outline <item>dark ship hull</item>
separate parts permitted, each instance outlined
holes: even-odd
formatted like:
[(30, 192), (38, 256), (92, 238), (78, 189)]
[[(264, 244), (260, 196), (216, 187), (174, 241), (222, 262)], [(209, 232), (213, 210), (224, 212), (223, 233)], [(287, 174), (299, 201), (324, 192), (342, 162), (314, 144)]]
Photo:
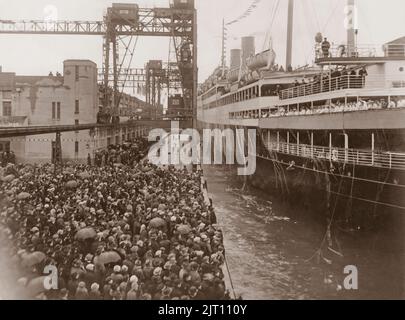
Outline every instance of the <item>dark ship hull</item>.
[[(270, 151), (261, 142), (259, 129), (257, 133), (257, 145), (256, 170), (253, 175), (239, 178), (242, 182), (248, 182), (251, 187), (261, 190), (278, 199), (304, 210), (297, 210), (297, 212), (307, 212), (315, 219), (327, 224), (331, 222), (331, 226), (345, 232), (381, 230), (386, 229), (401, 235), (405, 224), (405, 187), (403, 183), (405, 179), (405, 171), (375, 166), (368, 166), (339, 163), (329, 159), (311, 159), (296, 155), (274, 151)], [(219, 129), (235, 128), (200, 123), (200, 128)]]

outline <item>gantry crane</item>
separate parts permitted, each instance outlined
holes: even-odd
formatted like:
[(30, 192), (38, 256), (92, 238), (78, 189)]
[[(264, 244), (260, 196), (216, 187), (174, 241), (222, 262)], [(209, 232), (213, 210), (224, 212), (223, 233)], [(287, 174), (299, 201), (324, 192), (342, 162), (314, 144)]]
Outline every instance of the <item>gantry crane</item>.
[[(131, 69), (131, 65), (138, 37), (145, 36), (171, 37), (174, 47), (177, 61), (166, 69), (165, 77), (159, 76), (158, 83), (166, 79), (168, 88), (176, 87), (180, 81), (184, 102), (184, 115), (196, 117), (197, 91), (197, 14), (195, 9), (194, 0), (174, 0), (168, 8), (140, 8), (135, 4), (114, 4), (108, 9), (103, 21), (46, 21), (24, 20), (18, 21), (0, 20), (0, 34), (72, 35), (86, 35), (103, 36), (104, 40), (103, 49), (103, 65), (102, 72), (104, 92), (103, 103), (105, 110), (112, 104), (111, 115), (117, 117), (121, 95), (120, 88), (126, 87), (127, 82), (132, 83), (149, 80), (148, 78), (156, 80), (155, 76), (150, 77), (147, 70)], [(124, 56), (120, 59), (120, 48), (125, 50)], [(129, 39), (127, 43), (123, 41), (124, 37)], [(129, 62), (125, 59), (129, 58)]]

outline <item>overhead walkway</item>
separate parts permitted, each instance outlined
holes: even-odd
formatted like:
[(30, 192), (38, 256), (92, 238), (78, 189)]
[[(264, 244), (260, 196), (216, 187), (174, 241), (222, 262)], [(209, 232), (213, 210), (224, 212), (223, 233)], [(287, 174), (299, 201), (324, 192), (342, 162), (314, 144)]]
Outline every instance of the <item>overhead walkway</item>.
[[(0, 128), (0, 138), (6, 138), (22, 136), (27, 136), (44, 134), (68, 132), (91, 130), (98, 128), (127, 128), (146, 127), (150, 129), (160, 128), (165, 129), (170, 129), (173, 121), (177, 121), (168, 119), (152, 120), (145, 119), (143, 120), (137, 120), (129, 121), (117, 124), (99, 124), (95, 123), (91, 124), (69, 125), (60, 125), (38, 126), (29, 126), (7, 127)], [(187, 128), (192, 128), (193, 123), (192, 119), (179, 120), (179, 127), (184, 129)]]

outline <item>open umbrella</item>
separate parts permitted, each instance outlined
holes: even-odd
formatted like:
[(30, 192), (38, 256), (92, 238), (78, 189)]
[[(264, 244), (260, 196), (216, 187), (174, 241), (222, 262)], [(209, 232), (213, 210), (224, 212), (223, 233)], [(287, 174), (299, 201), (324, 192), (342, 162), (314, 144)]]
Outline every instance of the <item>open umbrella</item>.
[(141, 170), (145, 173), (149, 172), (153, 169), (152, 168), (148, 167), (142, 167), (142, 169)]
[(87, 172), (83, 172), (77, 175), (79, 176), (79, 177), (84, 180), (86, 179), (90, 179), (91, 177), (91, 175)]
[(131, 188), (132, 187), (135, 185), (135, 181), (128, 181), (127, 183), (127, 187)]
[(105, 265), (103, 264), (115, 263), (121, 260), (121, 259), (120, 255), (117, 252), (113, 251), (109, 251), (111, 252), (106, 252), (102, 253), (94, 259), (95, 263)]
[(189, 234), (191, 232), (191, 228), (187, 225), (180, 225), (177, 229), (177, 230), (180, 234), (185, 235)]
[(30, 196), (30, 194), (26, 192), (20, 192), (22, 193), (18, 194), (17, 199), (20, 200), (24, 200), (29, 198)]
[(209, 273), (203, 275), (203, 279), (204, 281), (208, 281), (210, 282), (214, 280), (215, 278), (213, 274)]
[(30, 267), (40, 263), (44, 261), (46, 257), (47, 256), (43, 253), (38, 251), (23, 256), (22, 261), (22, 265), (25, 267)]
[(28, 172), (24, 174), (23, 177), (25, 179), (31, 178), (33, 175), (33, 173), (29, 172)]
[(9, 175), (5, 176), (2, 180), (5, 182), (10, 182), (14, 180), (15, 178), (15, 176), (13, 175)]
[(68, 188), (73, 189), (78, 187), (78, 182), (74, 180), (72, 180), (68, 182), (67, 181), (66, 186)]
[(75, 170), (73, 168), (69, 167), (68, 167), (63, 170), (63, 174), (67, 175), (70, 174), (74, 174), (75, 172)]
[(161, 218), (155, 218), (151, 220), (149, 226), (155, 228), (159, 228), (167, 226), (166, 225), (166, 221)]
[(81, 240), (94, 239), (97, 235), (96, 231), (92, 228), (86, 228), (79, 230), (76, 234), (75, 238), (79, 240)]

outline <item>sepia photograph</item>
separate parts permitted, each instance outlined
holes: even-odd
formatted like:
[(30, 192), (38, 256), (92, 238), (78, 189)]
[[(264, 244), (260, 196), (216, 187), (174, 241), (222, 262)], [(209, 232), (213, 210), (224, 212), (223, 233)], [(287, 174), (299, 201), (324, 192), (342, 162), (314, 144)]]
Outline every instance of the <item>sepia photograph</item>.
[(121, 0), (0, 0), (0, 300), (138, 301), (134, 303), (154, 302), (143, 306), (151, 318), (257, 318), (264, 313), (249, 303), (296, 300), (405, 300), (405, 1), (399, 0)]

